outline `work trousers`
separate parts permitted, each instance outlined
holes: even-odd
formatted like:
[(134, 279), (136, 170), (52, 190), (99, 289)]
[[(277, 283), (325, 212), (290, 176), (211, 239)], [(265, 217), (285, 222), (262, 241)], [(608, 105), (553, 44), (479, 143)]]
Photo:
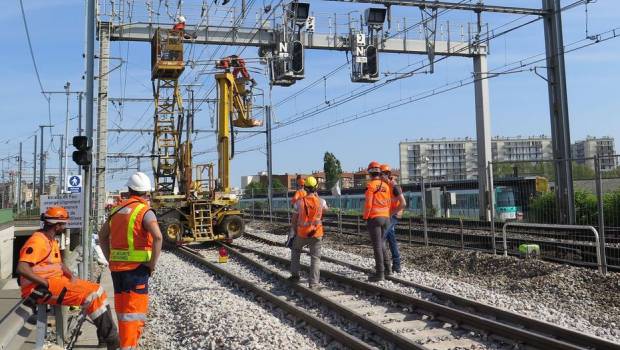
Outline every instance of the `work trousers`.
[(120, 348), (122, 350), (137, 349), (139, 340), (143, 331), (148, 309), (148, 280), (150, 276), (150, 270), (145, 265), (140, 265), (137, 269), (125, 271), (112, 272), (115, 296), (115, 307), (119, 326)]
[(108, 343), (112, 342), (119, 336), (113, 320), (106, 293), (99, 284), (75, 278), (72, 280), (62, 275), (62, 277), (48, 279), (48, 289), (52, 296), (46, 300), (39, 300), (36, 302), (40, 304), (78, 306), (85, 310), (86, 314), (93, 322), (97, 328), (97, 336), (100, 341)]
[(298, 236), (294, 238), (291, 254), (291, 262), (290, 271), (292, 275), (297, 276), (299, 275), (300, 265), (300, 258), (302, 249), (307, 245), (309, 248), (311, 260), (311, 266), (309, 276), (309, 285), (312, 286), (319, 283), (320, 271), (320, 262), (322, 239), (321, 237), (317, 238), (313, 237), (305, 238)]
[(389, 259), (387, 252), (386, 245), (384, 241), (385, 234), (387, 230), (389, 221), (389, 217), (375, 217), (367, 221), (367, 227), (369, 234), (369, 236), (373, 246), (373, 250), (377, 274), (383, 274), (386, 270), (391, 271)]
[(390, 250), (392, 258), (392, 268), (395, 270), (400, 270), (401, 260), (398, 244), (396, 239), (395, 232), (396, 224), (398, 223), (398, 219), (396, 215), (391, 215), (389, 226), (385, 234), (385, 240)]

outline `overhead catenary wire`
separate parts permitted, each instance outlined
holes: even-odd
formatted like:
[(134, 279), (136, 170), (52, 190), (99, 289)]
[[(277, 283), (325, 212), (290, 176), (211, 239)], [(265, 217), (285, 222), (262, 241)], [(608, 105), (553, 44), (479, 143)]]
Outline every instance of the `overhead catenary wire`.
[(45, 90), (42, 83), (33, 48), (29, 30), (27, 22), (27, 18), (25, 12), (23, 4), (23, 0), (19, 0), (20, 8), (28, 45), (31, 58), (35, 72), (36, 77), (40, 88), (40, 92), (46, 100), (48, 105), (48, 121), (51, 125), (51, 112), (50, 108), (51, 98), (44, 93)]
[[(548, 57), (544, 54), (539, 54), (504, 65), (498, 68), (511, 67), (513, 64), (515, 67), (499, 71), (496, 69), (490, 70), (486, 77), (476, 77), (468, 79), (457, 80), (429, 90), (370, 109), (347, 117), (289, 135), (274, 141), (273, 144), (277, 144), (312, 134), (361, 119), (376, 116), (380, 113), (406, 105), (455, 90), (472, 84), (479, 80), (490, 79), (505, 75), (505, 74), (520, 71), (529, 71), (522, 69), (545, 61)], [(620, 26), (598, 34), (596, 34), (597, 40), (582, 39), (565, 46), (564, 53), (570, 53), (616, 38), (620, 37)], [(239, 154), (262, 150), (265, 146), (261, 145), (236, 152)], [(583, 42), (588, 41), (584, 44), (566, 50), (566, 48)], [(531, 59), (534, 59), (527, 63), (523, 62)]]

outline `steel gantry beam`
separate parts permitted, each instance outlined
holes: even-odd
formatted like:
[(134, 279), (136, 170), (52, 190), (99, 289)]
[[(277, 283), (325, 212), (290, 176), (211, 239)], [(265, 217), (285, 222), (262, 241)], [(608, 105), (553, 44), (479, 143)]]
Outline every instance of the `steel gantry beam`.
[[(264, 28), (253, 28), (218, 26), (205, 26), (199, 27), (188, 25), (185, 30), (190, 33), (195, 33), (196, 37), (191, 39), (186, 39), (187, 43), (213, 45), (268, 47), (277, 47), (277, 30)], [(150, 42), (153, 35), (158, 28), (166, 29), (172, 27), (168, 24), (136, 23), (118, 25), (102, 22), (99, 26), (110, 26), (110, 41), (125, 41)], [(305, 49), (344, 51), (351, 51), (350, 39), (349, 35), (333, 34), (323, 34), (302, 32), (299, 37)], [(423, 40), (414, 40), (405, 38), (391, 38), (380, 41), (379, 51), (387, 53), (420, 54), (427, 55), (427, 42)], [(486, 46), (481, 44), (479, 48), (474, 47), (468, 42), (448, 40), (450, 41), (435, 41), (435, 55), (470, 57), (486, 53)]]
[(489, 12), (510, 14), (523, 15), (534, 15), (541, 16), (545, 15), (549, 12), (544, 9), (525, 8), (519, 7), (503, 6), (489, 5), (481, 3), (471, 4), (446, 2), (442, 1), (407, 0), (323, 0), (326, 1), (335, 2), (366, 3), (377, 4), (389, 6), (410, 6), (431, 9), (439, 9), (462, 10), (478, 12)]

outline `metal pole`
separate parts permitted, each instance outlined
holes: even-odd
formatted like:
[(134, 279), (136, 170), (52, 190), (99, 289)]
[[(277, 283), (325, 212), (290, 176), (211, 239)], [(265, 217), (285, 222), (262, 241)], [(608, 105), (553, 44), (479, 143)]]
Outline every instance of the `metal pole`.
[(64, 193), (66, 189), (66, 183), (68, 174), (67, 165), (68, 160), (67, 155), (68, 142), (69, 122), (69, 118), (70, 88), (71, 84), (68, 81), (64, 87), (66, 91), (66, 110), (65, 131), (64, 136), (65, 137), (61, 136), (61, 144), (63, 157), (64, 159), (61, 163), (61, 177), (59, 183), (60, 189), (59, 193)]
[(594, 159), (596, 180), (596, 190), (598, 209), (598, 226), (599, 241), (601, 256), (601, 273), (606, 275), (607, 271), (607, 265), (605, 247), (605, 233), (604, 210), (603, 196), (602, 183), (602, 175), (600, 161), (599, 157), (595, 155)]
[(556, 181), (556, 195), (558, 218), (561, 224), (575, 224), (575, 212), (573, 182), (570, 146), (570, 133), (566, 77), (564, 57), (564, 47), (562, 30), (561, 9), (560, 0), (543, 0), (543, 9), (547, 12), (543, 17), (544, 22), (547, 74), (553, 156), (555, 161)]
[(36, 203), (36, 188), (37, 168), (37, 136), (35, 133), (34, 138), (34, 153), (33, 170), (32, 191), (32, 197), (31, 208), (35, 208), (34, 207)]
[(59, 155), (59, 181), (57, 190), (57, 194), (59, 195), (65, 191), (64, 186), (63, 174), (63, 170), (64, 152), (66, 151), (66, 147), (64, 150), (62, 147), (64, 140), (64, 135), (58, 135), (60, 136), (60, 140)]
[(80, 92), (78, 96), (78, 135), (82, 136), (82, 130), (83, 132), (82, 125), (82, 106), (83, 92)]
[[(87, 14), (86, 63), (86, 120), (85, 122), (86, 128), (85, 132), (92, 147), (93, 127), (94, 71), (94, 51), (95, 29), (95, 0), (88, 0), (87, 9)], [(81, 278), (88, 279), (90, 262), (90, 236), (89, 232), (90, 224), (90, 212), (92, 173), (92, 164), (83, 167), (84, 173), (83, 200), (84, 207), (82, 229), (82, 274)]]
[(22, 142), (20, 142), (19, 147), (18, 171), (18, 175), (17, 194), (17, 214), (19, 215), (21, 211), (21, 204), (22, 180), (22, 160), (23, 162), (22, 153)]
[[(491, 224), (492, 246), (493, 254), (496, 255), (496, 243), (495, 239), (496, 235), (495, 228), (495, 196), (493, 184), (493, 171), (492, 164), (490, 161), (488, 164), (488, 181), (490, 190), (489, 193), (489, 205)], [(504, 255), (507, 256), (507, 252), (504, 248)]]
[(39, 196), (43, 195), (44, 191), (44, 175), (45, 171), (44, 166), (44, 158), (45, 158), (43, 146), (44, 146), (44, 126), (40, 125), (40, 136), (41, 140), (40, 145), (40, 164), (39, 185)]
[(429, 242), (428, 238), (427, 217), (426, 205), (425, 182), (423, 175), (421, 178), (420, 186), (421, 190), (422, 212), (423, 221), (424, 235), (424, 241), (426, 246), (428, 246)]
[(267, 187), (268, 194), (268, 205), (270, 220), (270, 222), (273, 222), (272, 213), (272, 198), (273, 194), (272, 183), (272, 145), (271, 122), (272, 118), (271, 113), (271, 106), (265, 106), (266, 116), (266, 134), (267, 156), (267, 161), (268, 183), (268, 189)]

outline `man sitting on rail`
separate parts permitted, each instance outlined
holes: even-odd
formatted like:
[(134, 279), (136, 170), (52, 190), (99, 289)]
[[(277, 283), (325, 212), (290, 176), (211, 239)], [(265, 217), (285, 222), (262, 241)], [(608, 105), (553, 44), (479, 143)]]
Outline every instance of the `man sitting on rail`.
[(67, 267), (63, 264), (58, 243), (53, 237), (65, 231), (69, 218), (67, 210), (62, 207), (51, 207), (40, 217), (44, 224), (42, 229), (33, 233), (21, 249), (17, 269), (22, 296), (30, 306), (38, 304), (81, 306), (97, 328), (97, 334), (100, 344), (107, 346), (107, 349), (117, 349), (119, 345), (118, 333), (105, 292), (100, 285), (92, 282), (75, 278)]
[(304, 185), (307, 195), (296, 202), (292, 218), (292, 222), (296, 235), (293, 241), (291, 255), (291, 268), (290, 266), (291, 275), (288, 280), (297, 283), (300, 279), (299, 272), (301, 251), (305, 246), (309, 246), (311, 261), (311, 270), (309, 274), (309, 287), (317, 290), (319, 281), (320, 267), (321, 243), (323, 234), (322, 217), (324, 211), (328, 209), (326, 201), (318, 196), (317, 192), (318, 182), (312, 175), (305, 180)]

